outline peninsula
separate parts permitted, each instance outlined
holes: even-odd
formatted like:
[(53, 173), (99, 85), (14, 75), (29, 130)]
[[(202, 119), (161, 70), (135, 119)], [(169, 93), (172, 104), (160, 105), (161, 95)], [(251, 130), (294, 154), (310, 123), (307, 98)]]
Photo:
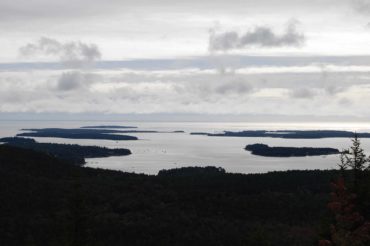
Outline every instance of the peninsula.
[(37, 142), (33, 139), (29, 138), (9, 137), (7, 138), (0, 138), (0, 143), (11, 146), (42, 152), (67, 162), (73, 164), (81, 166), (85, 164), (85, 158), (96, 158), (114, 156), (120, 156), (131, 155), (131, 150), (122, 148), (116, 149), (112, 149), (103, 147), (93, 146), (84, 146), (73, 144), (41, 143)]

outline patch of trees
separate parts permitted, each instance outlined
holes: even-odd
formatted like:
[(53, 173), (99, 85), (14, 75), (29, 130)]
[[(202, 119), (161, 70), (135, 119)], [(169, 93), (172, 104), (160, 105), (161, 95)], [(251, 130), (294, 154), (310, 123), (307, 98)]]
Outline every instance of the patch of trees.
[(295, 157), (316, 156), (325, 155), (338, 154), (340, 153), (338, 149), (332, 148), (322, 148), (300, 147), (271, 147), (267, 145), (263, 144), (254, 144), (250, 145), (246, 145), (245, 150), (251, 151), (252, 154), (261, 156), (272, 157)]
[(121, 156), (130, 155), (131, 151), (128, 149), (118, 148), (120, 149), (112, 149), (103, 147), (93, 146), (84, 146), (73, 144), (41, 143), (37, 142), (33, 139), (28, 138), (11, 137), (7, 138), (0, 138), (0, 142), (5, 144), (26, 149), (31, 149), (36, 151), (43, 152), (55, 157), (73, 164), (80, 165), (85, 164), (85, 158), (93, 158), (115, 156)]
[(294, 171), (247, 175), (225, 173), (223, 169), (211, 167), (203, 168), (194, 167), (163, 171), (156, 176), (141, 175), (97, 169), (84, 168), (68, 164), (49, 155), (12, 146), (0, 145), (0, 245), (14, 246), (25, 245), (76, 245), (80, 246), (121, 245), (139, 246), (148, 245), (172, 246), (223, 245), (239, 246), (244, 245), (315, 245), (319, 238), (318, 233), (326, 223), (329, 213), (325, 207), (329, 199), (330, 183), (339, 171)]

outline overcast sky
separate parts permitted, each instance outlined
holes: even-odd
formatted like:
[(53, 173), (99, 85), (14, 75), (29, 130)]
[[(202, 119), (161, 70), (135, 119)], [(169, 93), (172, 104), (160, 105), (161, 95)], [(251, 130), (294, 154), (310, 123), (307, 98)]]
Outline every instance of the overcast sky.
[(370, 119), (370, 47), (370, 1), (366, 0), (199, 0), (178, 1), (160, 0), (63, 0), (0, 0), (0, 52), (0, 116), (9, 113), (74, 113), (111, 114), (145, 114), (150, 113), (214, 115), (221, 114), (246, 115), (267, 115), (351, 117)]

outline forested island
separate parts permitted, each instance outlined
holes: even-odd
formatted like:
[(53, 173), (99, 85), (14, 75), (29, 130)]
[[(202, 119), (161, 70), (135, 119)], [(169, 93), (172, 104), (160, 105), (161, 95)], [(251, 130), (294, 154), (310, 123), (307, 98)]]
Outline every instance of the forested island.
[(128, 149), (118, 148), (120, 149), (112, 149), (103, 147), (93, 146), (84, 146), (73, 144), (41, 143), (37, 142), (33, 139), (28, 138), (11, 137), (7, 138), (0, 138), (0, 143), (7, 145), (33, 150), (45, 153), (65, 161), (72, 164), (79, 165), (85, 165), (85, 158), (94, 158), (114, 156), (121, 156), (130, 155), (131, 151)]
[(22, 137), (43, 137), (58, 138), (79, 139), (83, 139), (106, 140), (113, 140), (117, 141), (126, 140), (138, 140), (138, 138), (134, 136), (125, 135), (121, 135), (121, 133), (128, 133), (120, 130), (100, 129), (74, 129), (52, 128), (44, 128), (40, 129), (21, 129), (26, 132), (17, 134), (17, 136)]
[(332, 138), (353, 138), (356, 133), (359, 138), (370, 138), (370, 133), (357, 133), (349, 131), (325, 130), (279, 130), (275, 131), (259, 130), (250, 130), (246, 131), (238, 131), (240, 132), (225, 131), (221, 133), (217, 133), (195, 132), (191, 133), (191, 135), (203, 135), (207, 136), (230, 137), (268, 137), (275, 138), (296, 139), (309, 139)]
[[(109, 140), (119, 141), (126, 140), (138, 140), (137, 136), (121, 135), (124, 134), (147, 133), (184, 133), (184, 131), (174, 131), (164, 132), (152, 130), (124, 130), (110, 129), (114, 127), (108, 126), (96, 126), (98, 127), (90, 126), (75, 129), (57, 128), (51, 128), (29, 129), (22, 129), (22, 131), (27, 131), (22, 133), (17, 134), (16, 136), (21, 137), (43, 137), (56, 138), (79, 139)], [(127, 129), (132, 127), (121, 126), (117, 128)]]
[(246, 145), (245, 150), (251, 151), (252, 154), (261, 156), (272, 157), (297, 157), (314, 156), (327, 155), (338, 154), (341, 152), (337, 149), (333, 148), (323, 148), (301, 147), (271, 147), (267, 145), (263, 144), (254, 144), (250, 145)]

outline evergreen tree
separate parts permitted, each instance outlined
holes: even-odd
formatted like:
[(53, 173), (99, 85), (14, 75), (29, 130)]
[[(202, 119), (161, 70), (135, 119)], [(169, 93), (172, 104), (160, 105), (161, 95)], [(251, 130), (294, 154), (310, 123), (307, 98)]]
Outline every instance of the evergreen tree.
[(344, 171), (350, 169), (353, 174), (353, 184), (354, 192), (358, 192), (359, 187), (361, 180), (363, 171), (370, 170), (370, 159), (365, 155), (364, 151), (361, 147), (361, 144), (357, 134), (356, 133), (353, 140), (352, 138), (352, 145), (349, 149), (342, 151), (341, 156), (341, 162), (339, 165), (343, 175)]
[[(366, 219), (369, 219), (366, 213), (369, 199), (369, 183), (367, 179), (370, 168), (370, 159), (365, 154), (361, 146), (357, 133), (352, 141), (353, 145), (348, 150), (344, 150), (341, 155), (341, 161), (339, 165), (342, 175), (336, 182), (332, 183), (332, 198), (328, 205), (334, 216), (334, 221), (330, 228), (331, 240), (319, 240), (319, 246), (366, 246), (370, 245), (370, 222)], [(350, 180), (345, 180), (345, 175), (349, 172), (353, 174)]]

